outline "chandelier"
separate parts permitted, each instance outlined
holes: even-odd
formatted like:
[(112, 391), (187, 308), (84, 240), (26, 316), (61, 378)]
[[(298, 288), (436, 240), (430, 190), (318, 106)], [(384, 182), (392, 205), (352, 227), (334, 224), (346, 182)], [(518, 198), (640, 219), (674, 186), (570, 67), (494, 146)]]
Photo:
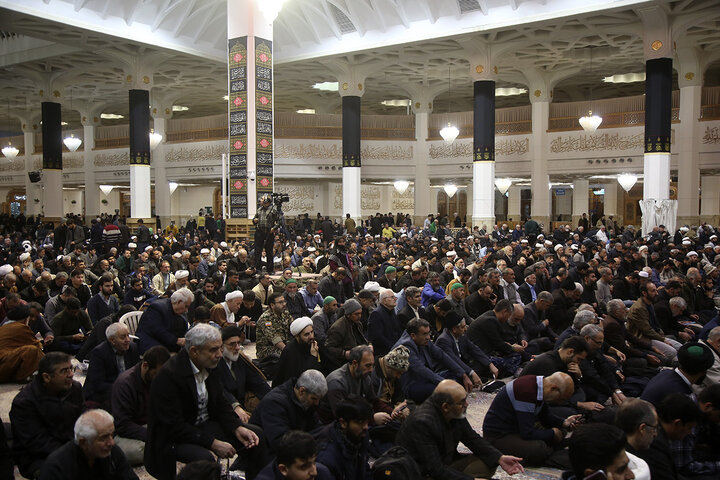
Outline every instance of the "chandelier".
[(503, 196), (508, 190), (512, 184), (512, 180), (508, 178), (496, 178), (495, 181), (495, 185), (498, 189)]
[(618, 176), (618, 182), (623, 188), (626, 192), (630, 191), (637, 181), (637, 176), (632, 174), (622, 174)]
[[(459, 134), (459, 129), (451, 124), (449, 120), (447, 126), (441, 129), (439, 133), (447, 145), (452, 145), (455, 140)], [(448, 118), (450, 111), (450, 103), (451, 85), (450, 66), (448, 66)]]
[(409, 182), (405, 180), (398, 180), (394, 182), (394, 187), (399, 194), (404, 194), (406, 190), (407, 190), (409, 186)]
[[(579, 123), (585, 132), (594, 133), (602, 122), (602, 118), (597, 115), (593, 115), (592, 110), (589, 110), (587, 115), (579, 118)], [(590, 65), (590, 69), (591, 79), (593, 74), (592, 59), (592, 54), (594, 46), (590, 46)], [(592, 104), (592, 82), (590, 88), (590, 101)]]

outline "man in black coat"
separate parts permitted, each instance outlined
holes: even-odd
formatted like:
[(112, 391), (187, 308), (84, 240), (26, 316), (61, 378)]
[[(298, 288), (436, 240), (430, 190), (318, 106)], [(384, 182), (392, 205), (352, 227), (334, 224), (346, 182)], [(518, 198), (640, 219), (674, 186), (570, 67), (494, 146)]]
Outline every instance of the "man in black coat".
[(31, 383), (27, 384), (13, 400), (10, 415), (13, 437), (13, 456), (21, 474), (27, 478), (36, 478), (47, 456), (73, 438), (74, 423), (83, 410), (82, 387), (79, 382), (73, 380), (73, 369), (70, 356), (61, 352), (51, 352), (40, 360), (37, 374)]
[(416, 318), (420, 318), (422, 289), (420, 287), (412, 286), (408, 286), (404, 293), (406, 301), (406, 305), (397, 313), (397, 318), (402, 328), (404, 329), (409, 321)]
[(187, 320), (186, 316), (188, 309), (195, 299), (193, 294), (188, 288), (181, 288), (172, 294), (171, 298), (161, 298), (151, 303), (140, 318), (136, 334), (139, 338), (139, 351), (143, 353), (150, 348), (156, 345), (163, 345), (172, 352), (177, 352), (184, 344), (184, 335), (187, 330)]
[(379, 304), (377, 308), (371, 312), (368, 321), (368, 340), (373, 345), (375, 356), (383, 356), (389, 352), (395, 342), (399, 339), (403, 332), (395, 312), (395, 308), (397, 301), (394, 292), (390, 289), (384, 289), (380, 292), (379, 299)]
[[(508, 474), (521, 472), (520, 458), (504, 455), (493, 447), (474, 430), (465, 417), (467, 406), (467, 393), (461, 385), (452, 380), (442, 380), (435, 389), (432, 395), (405, 420), (396, 439), (397, 444), (406, 448), (411, 457), (419, 464), (422, 473), (435, 479), (452, 480), (469, 480), (474, 477), (491, 478), (499, 464)], [(457, 446), (460, 441), (472, 451), (472, 455), (464, 455), (457, 452)]]
[(488, 355), (492, 361), (501, 371), (512, 375), (520, 365), (521, 358), (511, 345), (503, 340), (502, 324), (506, 323), (514, 311), (514, 305), (508, 300), (503, 299), (496, 304), (494, 309), (486, 312), (475, 320), (469, 327), (467, 333), (468, 339)]
[(240, 419), (245, 423), (249, 422), (250, 415), (253, 411), (246, 402), (247, 395), (252, 394), (259, 402), (270, 390), (267, 381), (261, 371), (241, 352), (243, 333), (241, 327), (230, 325), (222, 329), (223, 349), (223, 361), (219, 362), (218, 369), (220, 373), (225, 396)]
[(111, 480), (138, 480), (137, 476), (132, 469), (120, 448), (113, 441), (114, 426), (112, 416), (104, 410), (96, 409), (87, 412), (80, 416), (75, 425), (76, 434), (75, 439), (68, 442), (49, 456), (43, 466), (37, 480), (55, 480), (59, 479), (90, 480), (102, 479)]
[(482, 375), (487, 377), (488, 373), (495, 378), (498, 376), (499, 372), (496, 366), (492, 363), (490, 359), (479, 347), (469, 340), (466, 334), (467, 328), (466, 321), (455, 312), (449, 312), (444, 318), (445, 326), (445, 330), (435, 341), (436, 345), (442, 350), (462, 368), (465, 373), (475, 382), (477, 376)]
[(273, 379), (273, 387), (277, 386), (292, 378), (298, 378), (304, 371), (312, 369), (320, 370), (319, 347), (314, 335), (312, 320), (306, 316), (297, 319), (292, 322), (290, 326), (290, 332), (294, 337), (287, 343), (285, 348), (281, 352), (277, 370)]
[(148, 472), (160, 480), (175, 479), (176, 461), (187, 463), (197, 460), (215, 461), (213, 453), (220, 458), (231, 458), (237, 453), (245, 462), (247, 477), (251, 480), (269, 460), (266, 444), (261, 430), (242, 422), (235, 413), (224, 395), (217, 366), (222, 357), (222, 345), (221, 334), (216, 328), (206, 324), (196, 326), (187, 333), (184, 348), (165, 364), (152, 383), (151, 389), (147, 439), (145, 450), (145, 464)]
[(90, 363), (87, 373), (86, 381), (83, 386), (83, 395), (89, 406), (110, 409), (110, 399), (112, 387), (119, 374), (139, 363), (139, 357), (137, 346), (131, 341), (127, 326), (121, 323), (114, 323), (106, 328), (107, 339), (91, 351), (88, 357)]
[(557, 334), (549, 327), (549, 321), (546, 317), (546, 313), (553, 302), (553, 296), (548, 292), (541, 292), (537, 295), (537, 299), (525, 305), (524, 310), (524, 316), (521, 322), (523, 330), (527, 333), (528, 341), (545, 338), (552, 344), (557, 340)]
[(466, 309), (468, 313), (472, 318), (476, 318), (488, 311), (493, 309), (497, 300), (497, 296), (495, 295), (491, 286), (486, 283), (481, 283), (477, 291), (472, 293), (464, 299)]
[(262, 428), (268, 440), (270, 448), (274, 451), (277, 444), (284, 433), (290, 430), (312, 431), (320, 425), (317, 416), (316, 411), (321, 399), (327, 392), (327, 382), (322, 373), (316, 370), (308, 370), (297, 379), (291, 379), (272, 390), (264, 397), (251, 416), (250, 423)]

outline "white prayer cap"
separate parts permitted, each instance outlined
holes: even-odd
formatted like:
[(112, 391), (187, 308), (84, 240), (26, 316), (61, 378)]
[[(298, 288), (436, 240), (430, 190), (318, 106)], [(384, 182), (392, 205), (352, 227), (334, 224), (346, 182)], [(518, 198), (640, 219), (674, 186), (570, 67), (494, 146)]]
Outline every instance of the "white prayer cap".
[(307, 252), (311, 253), (317, 251), (317, 249), (316, 248), (311, 246), (306, 249)]
[(135, 243), (131, 242), (129, 243), (128, 244), (128, 248), (131, 249), (137, 248), (137, 244)]
[[(563, 248), (561, 244), (557, 244), (556, 246), (555, 244), (554, 251), (556, 251), (557, 253), (557, 251), (562, 249)], [(542, 246), (541, 244), (540, 246)]]
[(439, 240), (435, 237), (431, 237), (431, 241), (433, 242), (437, 242)]
[(648, 250), (648, 247), (645, 245), (641, 245), (638, 249), (638, 251)]
[(293, 336), (300, 334), (303, 330), (309, 326), (313, 326), (313, 321), (308, 317), (299, 317), (291, 323), (290, 327), (290, 331)]
[(225, 301), (228, 301), (238, 299), (243, 299), (243, 295), (241, 291), (237, 290), (229, 292), (228, 292), (225, 297)]
[(210, 250), (206, 248), (204, 248), (200, 250), (200, 254), (209, 254), (210, 252)]
[(535, 248), (543, 248), (544, 246), (544, 245), (540, 243), (536, 243), (535, 246)]
[(177, 252), (171, 256), (173, 256), (173, 258), (179, 258), (181, 257), (181, 253), (180, 252)]
[(179, 271), (175, 272), (175, 277), (176, 279), (180, 279), (189, 277), (189, 272), (186, 270), (177, 270)]
[(572, 244), (571, 247), (572, 250), (578, 250), (579, 248), (577, 244)]
[(61, 262), (63, 258), (63, 255), (59, 255), (56, 257), (56, 261), (58, 262)]
[(228, 244), (224, 241), (220, 243), (220, 247), (223, 248), (227, 248), (228, 246)]
[(30, 254), (26, 252), (27, 253), (24, 253), (19, 256), (19, 260), (22, 262), (23, 262), (28, 259), (30, 259)]
[(528, 242), (528, 240), (524, 238), (520, 240), (520, 243), (523, 244), (527, 244)]
[(448, 251), (446, 255), (448, 257), (456, 256), (456, 252), (453, 250), (449, 251)]
[(0, 276), (4, 276), (12, 272), (13, 271), (13, 267), (12, 266), (8, 264), (3, 264), (5, 265), (0, 266)]
[(545, 240), (544, 244), (548, 246), (551, 246), (552, 245), (552, 241), (548, 240)]
[(691, 240), (687, 239), (682, 241), (682, 245), (690, 245), (692, 244)]
[(649, 276), (648, 272), (644, 271), (641, 271), (637, 274), (641, 277), (645, 278), (649, 278)]
[(540, 234), (536, 237), (539, 239), (540, 238), (545, 238), (544, 235), (545, 234)]
[(683, 226), (682, 228), (681, 226), (679, 230), (682, 232), (687, 232), (689, 230), (688, 227)]
[(692, 256), (698, 256), (697, 252), (693, 251), (691, 251), (686, 254), (686, 258), (687, 256), (688, 258)]
[(147, 246), (145, 249), (146, 252), (151, 250), (154, 248), (151, 246)]
[(709, 238), (712, 240), (714, 239), (716, 240), (718, 239), (717, 235), (713, 235), (715, 234), (711, 235)]
[(374, 293), (375, 292), (379, 292), (381, 287), (380, 286), (378, 282), (370, 281), (369, 281), (365, 283), (364, 288), (365, 289)]

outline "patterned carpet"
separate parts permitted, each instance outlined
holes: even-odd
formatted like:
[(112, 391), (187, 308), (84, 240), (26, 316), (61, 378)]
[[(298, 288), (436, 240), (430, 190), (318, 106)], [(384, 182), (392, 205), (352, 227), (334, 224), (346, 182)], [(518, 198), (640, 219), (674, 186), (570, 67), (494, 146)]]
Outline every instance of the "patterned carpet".
[[(481, 432), (482, 421), (495, 395), (482, 392), (475, 392), (470, 395), (467, 416), (469, 421), (477, 431)], [(555, 480), (560, 478), (560, 471), (548, 468), (541, 468), (537, 469), (527, 469), (524, 474), (509, 476), (499, 468), (494, 478), (502, 479), (525, 480), (533, 479), (544, 480)], [(9, 413), (12, 401), (15, 396), (22, 386), (17, 384), (1, 384), (0, 389), (0, 418), (5, 422), (9, 422)], [(135, 469), (135, 471), (141, 480), (154, 478), (147, 473), (143, 466)], [(255, 355), (255, 344), (245, 346), (245, 353), (253, 359)], [(76, 372), (75, 378), (83, 384), (85, 378), (84, 374)], [(15, 476), (18, 480), (24, 478), (16, 470)], [(459, 451), (468, 451), (462, 444)]]

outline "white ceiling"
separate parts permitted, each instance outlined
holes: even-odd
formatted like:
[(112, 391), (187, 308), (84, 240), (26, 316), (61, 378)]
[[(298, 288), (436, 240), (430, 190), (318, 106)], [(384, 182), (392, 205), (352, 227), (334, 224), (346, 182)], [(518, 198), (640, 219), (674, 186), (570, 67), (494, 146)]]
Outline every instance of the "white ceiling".
[[(486, 49), (497, 52), (498, 87), (524, 87), (527, 83), (526, 72), (532, 70), (556, 79), (554, 101), (587, 100), (591, 86), (594, 98), (642, 94), (644, 84), (603, 84), (601, 78), (610, 75), (643, 71), (642, 27), (636, 8), (661, 5), (675, 26), (674, 41), (695, 47), (703, 63), (710, 66), (705, 84), (718, 84), (720, 49), (720, 9), (715, 0), (288, 0), (274, 25), (276, 77), (276, 109), (286, 111), (309, 107), (336, 112), (341, 102), (338, 93), (312, 90), (313, 83), (338, 80), (334, 73), (348, 66), (365, 71), (364, 113), (405, 113), (403, 108), (380, 106), (382, 100), (406, 98), (418, 92), (429, 92), (438, 110), (471, 110), (470, 56)], [(18, 130), (19, 122), (15, 117), (39, 112), (39, 91), (56, 92), (63, 105), (63, 119), (73, 127), (80, 126), (78, 110), (127, 114), (126, 75), (139, 72), (152, 74), (152, 98), (161, 105), (177, 104), (189, 107), (189, 111), (176, 113), (176, 117), (192, 117), (224, 112), (226, 88), (226, 0), (0, 0), (0, 130)], [(496, 99), (499, 107), (530, 103), (527, 94)], [(453, 81), (448, 94), (448, 70)], [(7, 103), (13, 118), (8, 122)]]

